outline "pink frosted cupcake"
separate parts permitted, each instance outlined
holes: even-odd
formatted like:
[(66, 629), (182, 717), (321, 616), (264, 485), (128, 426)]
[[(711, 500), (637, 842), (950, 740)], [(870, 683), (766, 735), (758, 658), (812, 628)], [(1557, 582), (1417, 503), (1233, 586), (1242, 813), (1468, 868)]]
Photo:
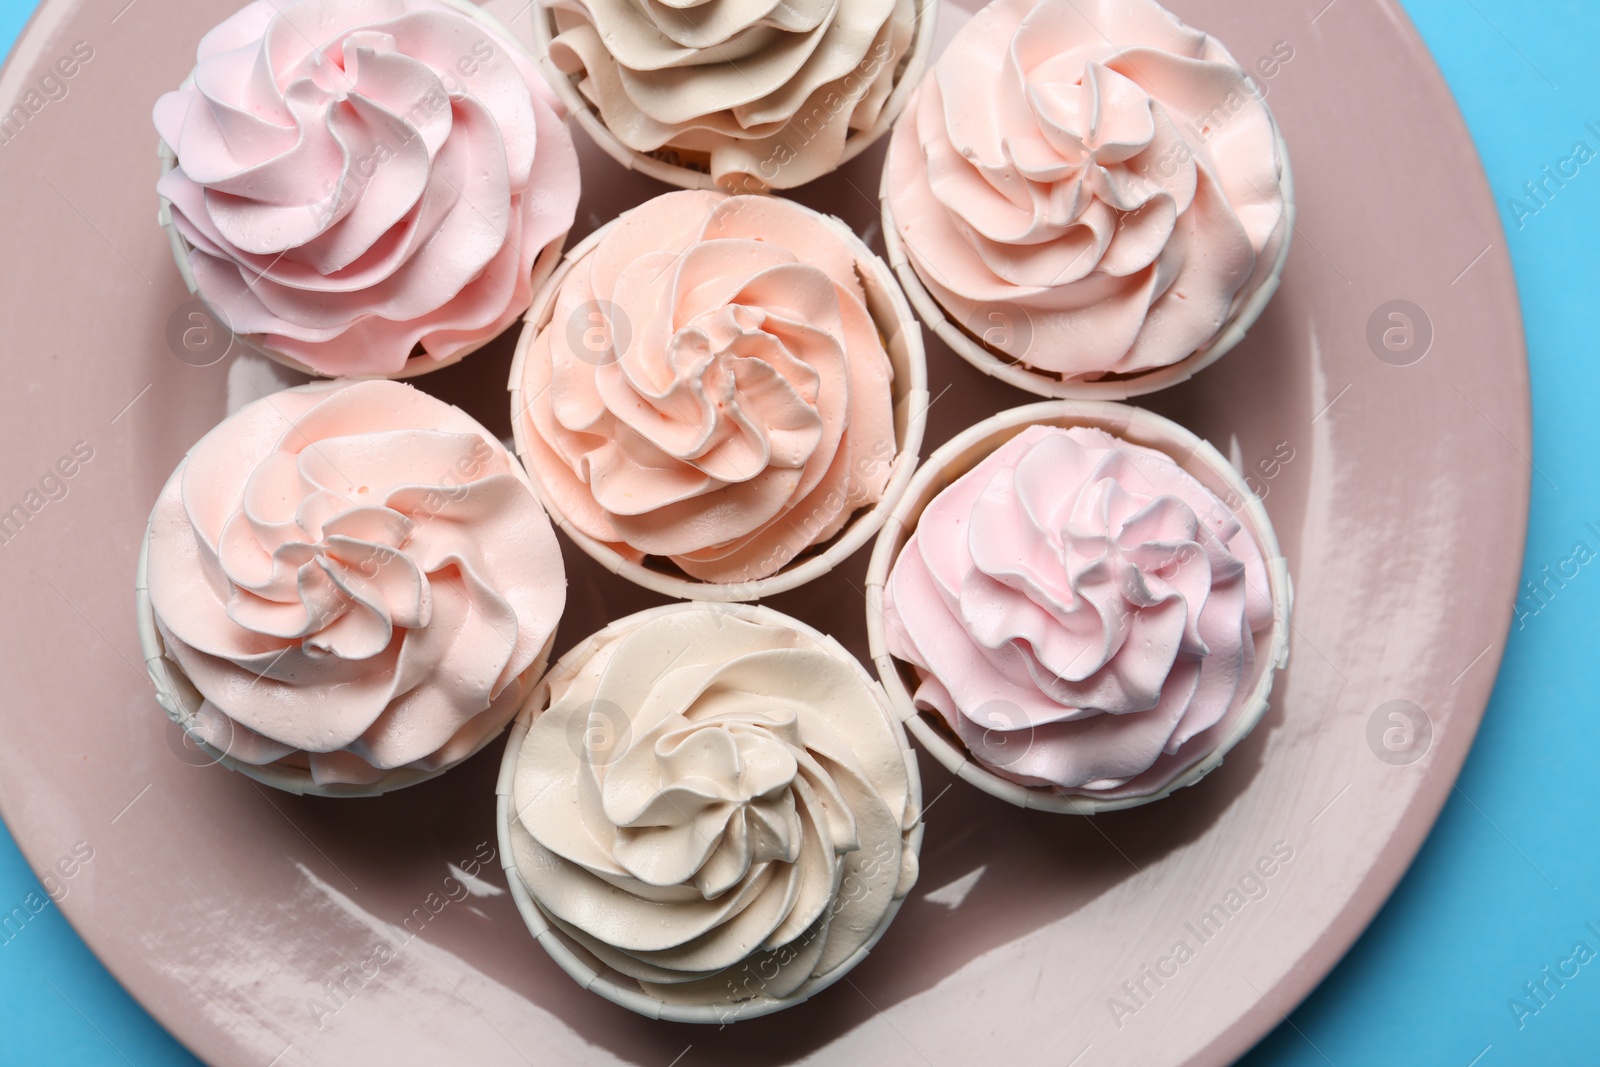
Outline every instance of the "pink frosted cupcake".
[(153, 112), (167, 168), (157, 186), (178, 263), (187, 283), (239, 337), (279, 361), (320, 376), (409, 376), (453, 363), (500, 333), (528, 307), (537, 275), (552, 268), (574, 216), (579, 189), (576, 153), (550, 93), (531, 60), (505, 29), (471, 4), (423, 0), (306, 0), (286, 5), (257, 0), (210, 31), (199, 44), (196, 69), (178, 90), (162, 95)]
[(1288, 643), (1289, 579), (1264, 507), (1213, 448), (1170, 421), (1138, 409), (1098, 402), (1040, 403), (1002, 413), (963, 432), (932, 456), (881, 535), (868, 578), (869, 639), (880, 676), (914, 734), (951, 770), (997, 796), (1026, 807), (1085, 812), (1143, 804), (1199, 780), (1259, 721)]
[(564, 565), (552, 531), (518, 464), (488, 431), (461, 411), (399, 382), (366, 381), (290, 389), (247, 405), (199, 441), (167, 482), (152, 513), (141, 563), (140, 618), (146, 658), (165, 709), (213, 758), (268, 784), (296, 791), (340, 795), (380, 792), (432, 777), (481, 749), (515, 714), (543, 670), (565, 600)]
[(1249, 77), (1217, 39), (1187, 26), (1152, 0), (995, 0), (962, 28), (922, 83), (893, 132), (883, 177), (884, 228), (890, 259), (924, 321), (965, 358), (989, 374), (1041, 395), (1122, 398), (1182, 381), (1240, 341), (1277, 287), (1292, 231), (1293, 201), (1287, 157), (1272, 115)]

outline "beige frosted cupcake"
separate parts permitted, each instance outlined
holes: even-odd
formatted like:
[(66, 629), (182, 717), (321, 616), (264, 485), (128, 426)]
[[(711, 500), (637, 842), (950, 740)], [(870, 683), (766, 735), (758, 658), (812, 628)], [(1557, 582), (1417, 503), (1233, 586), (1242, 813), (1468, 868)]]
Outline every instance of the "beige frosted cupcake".
[(838, 643), (788, 616), (754, 605), (678, 604), (647, 611), (616, 622), (563, 656), (512, 728), (498, 787), (499, 842), (514, 900), (540, 945), (584, 988), (649, 1017), (720, 1025), (798, 1004), (843, 976), (875, 946), (915, 881), (921, 836), (920, 787), (914, 756), (878, 685)]
[(518, 449), (551, 515), (579, 546), (608, 569), (667, 596), (746, 601), (793, 588), (822, 574), (870, 540), (911, 477), (923, 435), (927, 398), (920, 331), (888, 269), (839, 221), (778, 198), (686, 191), (664, 194), (626, 213), (572, 250), (530, 309), (510, 375), (512, 422)]
[(799, 0), (779, 6), (747, 0), (720, 0), (715, 4), (637, 4), (614, 0), (540, 0), (533, 19), (540, 59), (554, 88), (596, 143), (624, 166), (679, 187), (753, 193), (802, 185), (848, 162), (888, 131), (923, 71), (933, 43), (937, 0)]
[(480, 750), (513, 718), (545, 668), (566, 596), (563, 562), (552, 529), (516, 461), (486, 429), (459, 410), (399, 382), (367, 381), (304, 386), (265, 397), (229, 417), (198, 442), (171, 476), (154, 507), (141, 554), (136, 598), (144, 654), (162, 706), (210, 758), (278, 789), (329, 796), (373, 795), (434, 777)]
[(1261, 720), (1276, 671), (1286, 663), (1291, 593), (1288, 573), (1265, 509), (1240, 476), (1210, 445), (1167, 419), (1120, 404), (1083, 401), (1040, 403), (1000, 413), (960, 434), (932, 455), (881, 532), (866, 582), (869, 640), (878, 675), (910, 731), (947, 768), (980, 788), (1021, 807), (1087, 814), (1144, 804), (1200, 780)]
[(499, 335), (525, 311), (534, 290), (557, 261), (577, 205), (579, 178), (575, 146), (535, 62), (507, 30), (475, 4), (456, 0), (382, 0), (354, 5), (332, 0), (302, 0), (286, 6), (255, 0), (202, 38), (192, 75), (156, 103), (153, 118), (161, 139), (160, 215), (183, 280), (244, 347), (315, 376), (408, 377), (450, 365)]
[(1241, 341), (1278, 287), (1293, 231), (1294, 201), (1287, 154), (1272, 114), (1251, 78), (1215, 38), (1185, 25), (1152, 0), (995, 0), (963, 26), (919, 87), (891, 138), (880, 188), (887, 255), (924, 322), (955, 351), (987, 374), (1039, 395), (1115, 400), (1182, 382)]

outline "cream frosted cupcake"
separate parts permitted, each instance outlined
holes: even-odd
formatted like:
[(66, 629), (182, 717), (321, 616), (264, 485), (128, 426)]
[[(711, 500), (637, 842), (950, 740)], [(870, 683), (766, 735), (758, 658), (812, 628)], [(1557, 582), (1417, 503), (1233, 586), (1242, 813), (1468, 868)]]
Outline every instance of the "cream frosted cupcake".
[(256, 0), (203, 37), (191, 77), (156, 103), (153, 119), (162, 140), (161, 215), (186, 282), (242, 341), (280, 361), (313, 375), (406, 377), (451, 364), (501, 333), (527, 308), (537, 280), (554, 265), (574, 216), (580, 183), (574, 146), (535, 63), (498, 23), (469, 3), (438, 0), (301, 0), (288, 4)]
[(1022, 806), (1084, 813), (1143, 804), (1199, 780), (1254, 726), (1265, 710), (1275, 670), (1286, 661), (1290, 595), (1287, 571), (1262, 504), (1212, 447), (1160, 416), (1113, 403), (1041, 403), (1002, 413), (967, 430), (934, 454), (881, 534), (868, 578), (869, 639), (880, 677), (914, 733), (945, 766), (987, 791)]
[(796, 186), (828, 173), (863, 150), (887, 131), (921, 73), (933, 40), (935, 0), (795, 0), (778, 5), (760, 0), (692, 0), (670, 3), (634, 3), (623, 0), (542, 0), (534, 22), (548, 76), (581, 124), (604, 150), (629, 167), (684, 188), (718, 188), (741, 194)]
[(910, 478), (920, 445), (927, 402), (920, 333), (889, 270), (841, 223), (786, 200), (686, 190), (660, 196), (628, 212), (570, 252), (529, 312), (511, 373), (513, 426), (519, 451), (554, 518), (586, 552), (617, 573), (670, 596), (725, 600), (755, 599), (809, 581), (867, 542)]
[(540, 944), (583, 986), (634, 1011), (675, 1021), (728, 1023), (796, 1004), (840, 978), (874, 946), (915, 881), (922, 826), (916, 761), (878, 686), (837, 642), (784, 615), (756, 606), (680, 604), (620, 619), (563, 657), (512, 729), (498, 788), (501, 851), (515, 900)]
[(1287, 157), (1272, 115), (1247, 74), (1216, 39), (1186, 26), (1151, 0), (996, 0), (963, 27), (919, 88), (892, 137), (881, 186), (888, 254), (923, 319), (960, 354), (986, 372), (1036, 394), (1114, 399), (1144, 393), (1185, 379), (1238, 343), (1276, 289), (1292, 231), (1293, 201)]
[(265, 397), (226, 419), (195, 445), (167, 483), (153, 510), (141, 558), (138, 606), (146, 660), (166, 711), (214, 758), (269, 785), (323, 795), (375, 794), (434, 776), (482, 748), (515, 714), (544, 669), (565, 599), (565, 570), (552, 530), (516, 462), (487, 430), (460, 410), (398, 382), (366, 381), (305, 386)]

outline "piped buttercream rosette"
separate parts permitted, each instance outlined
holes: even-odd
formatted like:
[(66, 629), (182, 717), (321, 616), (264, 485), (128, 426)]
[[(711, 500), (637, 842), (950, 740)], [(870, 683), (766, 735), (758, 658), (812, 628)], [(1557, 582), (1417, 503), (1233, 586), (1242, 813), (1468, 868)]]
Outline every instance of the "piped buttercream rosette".
[(575, 249), (534, 303), (511, 371), (512, 415), (518, 448), (553, 515), (586, 551), (631, 579), (677, 596), (748, 600), (808, 579), (869, 539), (914, 468), (926, 405), (920, 337), (889, 271), (838, 221), (772, 197), (685, 191), (662, 195), (634, 209)]
[(1146, 802), (1199, 779), (1258, 721), (1287, 644), (1288, 576), (1261, 503), (1213, 449), (1165, 419), (1120, 405), (1075, 401), (1065, 410), (1052, 403), (1017, 409), (981, 423), (936, 452), (880, 538), (869, 575), (869, 632), (879, 673), (915, 731), (942, 761), (1012, 802), (1064, 811), (1091, 811)]
[(519, 902), (535, 933), (585, 985), (631, 1008), (683, 1021), (732, 1021), (798, 1002), (839, 977), (874, 944), (916, 878), (920, 794), (911, 754), (878, 686), (835, 642), (767, 608), (680, 604), (621, 620), (564, 657), (548, 677), (548, 695), (514, 729), (501, 781), (501, 830)]
[(502, 332), (528, 306), (541, 253), (552, 264), (573, 220), (579, 189), (576, 153), (552, 95), (529, 55), (477, 6), (430, 0), (299, 0), (291, 5), (256, 0), (205, 34), (188, 81), (160, 98), (153, 111), (167, 165), (157, 186), (180, 266), (190, 286), (235, 334), (276, 359), (318, 376), (407, 376), (451, 363)]
[(990, 373), (1037, 394), (1123, 397), (1181, 381), (1238, 342), (1275, 290), (1289, 244), (1294, 208), (1287, 159), (1274, 119), (1252, 79), (1215, 38), (1185, 25), (1152, 0), (996, 0), (964, 26), (923, 81), (892, 135), (881, 188), (890, 255), (924, 317), (959, 353)]
[(714, 188), (743, 193), (795, 187), (832, 171), (886, 133), (920, 74), (933, 40), (935, 0), (692, 0), (670, 3), (623, 0), (542, 0), (535, 26), (551, 81), (598, 144), (626, 165), (685, 188)]
[(514, 716), (542, 669), (565, 599), (566, 575), (552, 529), (515, 460), (489, 432), (462, 411), (398, 382), (368, 381), (290, 389), (248, 404), (201, 439), (167, 482), (152, 513), (145, 548), (142, 628), (159, 693), (186, 731), (229, 765), (284, 788), (332, 793), (378, 791), (433, 775), (475, 753)]

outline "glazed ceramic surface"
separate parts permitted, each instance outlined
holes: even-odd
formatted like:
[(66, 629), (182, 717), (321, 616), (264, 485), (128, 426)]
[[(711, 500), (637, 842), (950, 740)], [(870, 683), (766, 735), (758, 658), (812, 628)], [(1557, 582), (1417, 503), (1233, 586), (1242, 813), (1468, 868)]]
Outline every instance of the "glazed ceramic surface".
[[(187, 448), (232, 407), (296, 378), (209, 344), (156, 223), (154, 98), (188, 73), (198, 36), (232, 9), (232, 0), (47, 0), (0, 77), (0, 113), (25, 108), (0, 150), (7, 370), (0, 510), (12, 515), (0, 552), (0, 669), (10, 685), (0, 729), (0, 809), (36, 869), (86, 840), (96, 850), (62, 909), (117, 977), (201, 1058), (222, 1065), (445, 1062), (699, 1064), (1050, 1062), (1075, 1066), (1225, 1064), (1283, 1019), (1362, 931), (1422, 842), (1466, 754), (1494, 678), (1515, 595), (1530, 475), (1526, 367), (1513, 282), (1492, 204), (1463, 124), (1423, 45), (1393, 3), (1173, 0), (1179, 15), (1219, 36), (1264, 85), (1294, 157), (1300, 218), (1282, 288), (1243, 344), (1187, 384), (1140, 401), (1211, 439), (1263, 493), (1293, 573), (1297, 603), (1290, 659), (1264, 723), (1205, 781), (1154, 806), (1087, 819), (1015, 810), (922, 761), (928, 818), (921, 880), (874, 954), (840, 984), (796, 1009), (722, 1029), (653, 1023), (583, 992), (529, 939), (507, 892), (493, 841), (497, 744), (441, 779), (382, 798), (342, 801), (282, 796), (208, 762), (165, 722), (140, 661), (132, 597), (137, 550), (154, 494)], [(980, 374), (931, 339), (927, 451), (976, 419), (1032, 398)], [(865, 655), (864, 549), (824, 580), (769, 600)], [(623, 615), (662, 602), (566, 547), (572, 588), (556, 651)], [(516, 332), (419, 384), (508, 434), (506, 377)], [(796, 198), (841, 216), (877, 248), (879, 146)], [(664, 186), (623, 169), (580, 137), (586, 189), (573, 241)], [(82, 40), (94, 51), (59, 92), (41, 81)], [(512, 0), (493, 9), (526, 36), (530, 9)], [(967, 16), (954, 1), (941, 12), (940, 45)]]

